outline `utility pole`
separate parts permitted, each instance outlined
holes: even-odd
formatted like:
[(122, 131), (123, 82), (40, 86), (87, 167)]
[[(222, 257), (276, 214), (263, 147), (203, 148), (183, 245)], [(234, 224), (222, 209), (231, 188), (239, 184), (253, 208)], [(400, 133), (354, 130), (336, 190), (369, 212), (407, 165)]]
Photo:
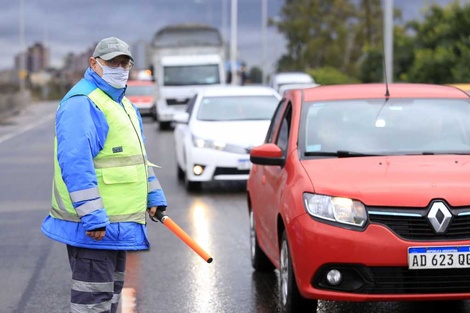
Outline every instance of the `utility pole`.
[(231, 51), (230, 55), (231, 65), (231, 85), (238, 85), (237, 64), (237, 30), (238, 24), (237, 26), (238, 10), (238, 0), (231, 0)]
[(393, 8), (394, 10), (393, 0), (384, 0), (384, 43), (385, 73), (384, 77), (388, 83), (393, 83)]
[(262, 8), (261, 7), (262, 19), (261, 17), (262, 27), (262, 84), (266, 86), (267, 70), (267, 60), (266, 62), (267, 57), (266, 53), (267, 41), (267, 23), (268, 7), (267, 0), (261, 0)]
[(25, 89), (25, 75), (26, 77), (25, 62), (26, 53), (25, 48), (25, 31), (24, 10), (24, 0), (20, 0), (20, 15), (19, 19), (20, 39), (20, 62), (19, 71), (19, 84), (20, 90), (22, 93)]
[(227, 24), (227, 19), (228, 21), (227, 15), (228, 11), (227, 4), (227, 0), (220, 0), (222, 1), (221, 8), (221, 26), (224, 43), (227, 42), (228, 37), (227, 30), (228, 29)]

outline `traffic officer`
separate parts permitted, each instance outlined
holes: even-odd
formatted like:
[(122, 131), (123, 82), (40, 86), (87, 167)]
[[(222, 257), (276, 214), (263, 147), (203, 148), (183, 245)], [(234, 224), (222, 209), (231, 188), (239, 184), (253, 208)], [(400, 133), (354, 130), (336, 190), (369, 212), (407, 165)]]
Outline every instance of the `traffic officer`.
[(76, 313), (98, 312), (103, 313), (116, 313), (124, 281), (126, 250), (148, 250), (149, 244), (146, 233), (146, 210), (151, 217), (158, 210), (165, 212), (167, 203), (163, 190), (153, 171), (154, 165), (148, 161), (141, 117), (135, 106), (125, 97), (126, 85), (134, 60), (126, 43), (115, 37), (102, 39), (97, 45), (84, 76), (65, 96), (60, 103), (56, 115), (54, 146), (54, 173), (52, 193), (52, 208), (42, 224), (42, 232), (48, 237), (66, 245), (72, 273), (71, 296), (71, 312)]

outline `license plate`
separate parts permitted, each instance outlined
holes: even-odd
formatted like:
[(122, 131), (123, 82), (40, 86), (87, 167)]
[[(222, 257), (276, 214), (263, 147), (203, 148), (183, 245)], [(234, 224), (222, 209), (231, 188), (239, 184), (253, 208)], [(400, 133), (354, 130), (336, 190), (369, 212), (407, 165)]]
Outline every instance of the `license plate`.
[(239, 159), (237, 168), (240, 170), (244, 170), (251, 169), (251, 167), (252, 165), (250, 160), (248, 159)]
[(470, 268), (470, 246), (446, 246), (442, 247), (408, 247), (408, 269), (437, 269), (460, 268)]

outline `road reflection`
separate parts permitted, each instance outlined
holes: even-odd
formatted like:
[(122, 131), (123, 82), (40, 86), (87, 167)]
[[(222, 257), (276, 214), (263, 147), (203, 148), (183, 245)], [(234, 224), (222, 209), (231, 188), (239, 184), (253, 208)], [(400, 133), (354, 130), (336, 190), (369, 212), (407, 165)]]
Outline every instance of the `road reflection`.
[[(209, 308), (218, 307), (218, 303), (221, 303), (218, 298), (219, 293), (213, 292), (217, 286), (215, 267), (212, 263), (208, 264), (201, 257), (191, 258), (192, 273), (196, 276), (190, 281), (196, 285), (195, 288), (191, 288), (190, 290), (194, 291), (193, 297), (194, 301), (194, 306), (197, 312), (207, 312)], [(191, 222), (195, 230), (191, 238), (210, 254), (207, 248), (212, 246), (209, 233), (209, 220), (207, 216), (208, 212), (208, 208), (206, 204), (199, 200), (197, 200), (190, 206)], [(217, 263), (217, 260), (212, 261)]]
[(126, 265), (126, 269), (125, 284), (121, 294), (121, 313), (136, 313), (136, 298), (138, 286), (140, 285), (140, 252), (133, 251), (127, 253)]
[(258, 272), (254, 271), (252, 274), (252, 302), (255, 306), (253, 311), (259, 313), (265, 313), (280, 312), (279, 299), (279, 289), (278, 270), (271, 272)]

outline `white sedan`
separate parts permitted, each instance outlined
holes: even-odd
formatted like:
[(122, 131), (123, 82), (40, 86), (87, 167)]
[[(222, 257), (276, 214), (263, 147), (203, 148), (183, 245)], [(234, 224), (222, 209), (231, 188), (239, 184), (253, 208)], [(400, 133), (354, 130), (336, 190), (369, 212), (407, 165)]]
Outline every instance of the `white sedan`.
[(201, 89), (189, 103), (186, 112), (176, 114), (172, 119), (175, 124), (174, 133), (178, 178), (185, 181), (187, 191), (200, 190), (203, 182), (225, 180), (247, 181), (251, 165), (249, 154), (251, 147), (262, 144), (264, 140), (273, 114), (281, 97), (273, 88), (262, 86), (218, 86)]

